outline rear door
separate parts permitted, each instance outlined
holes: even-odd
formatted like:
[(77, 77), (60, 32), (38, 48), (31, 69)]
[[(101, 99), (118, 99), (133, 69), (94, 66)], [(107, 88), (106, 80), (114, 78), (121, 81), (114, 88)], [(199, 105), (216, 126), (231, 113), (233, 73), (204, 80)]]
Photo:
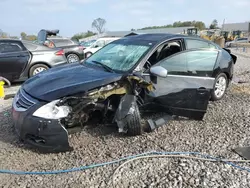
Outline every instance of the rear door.
[(2, 76), (10, 80), (14, 80), (19, 78), (21, 74), (24, 70), (29, 62), (30, 54), (21, 42), (22, 41), (1, 41), (0, 44), (0, 76)]
[(213, 88), (215, 78), (212, 77), (213, 71), (219, 52), (218, 50), (200, 49), (193, 49), (191, 50), (183, 51), (166, 58), (162, 60), (152, 67), (159, 66), (164, 67), (168, 72), (167, 77), (163, 78), (161, 77), (151, 76), (151, 81), (153, 81), (156, 90), (149, 93), (148, 96), (153, 98), (154, 103), (169, 110), (172, 114), (194, 118), (197, 114), (202, 115), (206, 113), (208, 102), (210, 97), (210, 93)]

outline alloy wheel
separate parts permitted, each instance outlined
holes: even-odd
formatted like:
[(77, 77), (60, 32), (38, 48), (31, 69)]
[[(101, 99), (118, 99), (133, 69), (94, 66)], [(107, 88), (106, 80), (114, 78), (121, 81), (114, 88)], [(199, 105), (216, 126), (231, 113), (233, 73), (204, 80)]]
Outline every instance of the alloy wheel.
[(46, 70), (46, 68), (42, 67), (38, 67), (33, 71), (33, 75), (35, 75), (41, 72)]
[(67, 56), (68, 62), (70, 63), (74, 63), (79, 61), (79, 57), (78, 56), (74, 54), (71, 54)]
[(225, 77), (222, 76), (218, 78), (215, 85), (214, 92), (216, 97), (219, 98), (223, 96), (226, 90), (227, 85), (227, 81)]

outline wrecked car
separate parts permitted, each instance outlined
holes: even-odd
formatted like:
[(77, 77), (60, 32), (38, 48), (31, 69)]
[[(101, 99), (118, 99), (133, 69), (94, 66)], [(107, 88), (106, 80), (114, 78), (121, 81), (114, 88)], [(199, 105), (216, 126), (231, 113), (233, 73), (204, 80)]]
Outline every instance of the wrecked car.
[(207, 108), (209, 100), (221, 100), (233, 76), (233, 68), (237, 58), (228, 50), (224, 50), (214, 43), (195, 37), (171, 34), (143, 34), (123, 38), (110, 43), (80, 63), (64, 65), (40, 73), (26, 81), (19, 90), (13, 101), (12, 113), (16, 131), (21, 139), (42, 151), (51, 152), (67, 151), (73, 149), (68, 140), (68, 133), (71, 128), (85, 126), (91, 119), (114, 124), (120, 133), (131, 135), (141, 135), (148, 127), (141, 123), (141, 113), (145, 111), (155, 111), (166, 112), (171, 115), (182, 116), (197, 120), (202, 120)]

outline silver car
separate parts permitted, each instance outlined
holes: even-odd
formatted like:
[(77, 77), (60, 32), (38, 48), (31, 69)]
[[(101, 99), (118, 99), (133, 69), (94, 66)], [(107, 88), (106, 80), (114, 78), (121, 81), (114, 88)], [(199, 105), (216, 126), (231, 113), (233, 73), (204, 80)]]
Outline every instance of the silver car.
[(246, 37), (244, 38), (238, 38), (233, 41), (228, 42), (224, 45), (227, 47), (232, 47), (233, 44), (240, 43), (249, 43), (249, 39)]
[(39, 73), (55, 66), (66, 64), (68, 63), (64, 53), (64, 50), (55, 48), (51, 49), (43, 45), (35, 44), (29, 41), (16, 40), (12, 39), (0, 39), (0, 75), (6, 78), (11, 81), (23, 81), (30, 77), (31, 77)]

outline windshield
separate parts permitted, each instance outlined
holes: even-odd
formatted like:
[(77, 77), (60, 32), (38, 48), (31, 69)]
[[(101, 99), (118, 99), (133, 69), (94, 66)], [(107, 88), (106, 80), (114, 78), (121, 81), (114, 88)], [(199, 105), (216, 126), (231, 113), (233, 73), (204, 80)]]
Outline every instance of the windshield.
[(85, 64), (96, 64), (96, 62), (102, 63), (115, 71), (120, 71), (125, 72), (130, 70), (150, 49), (152, 45), (153, 44), (145, 41), (138, 43), (132, 42), (132, 40), (127, 41), (125, 40), (119, 40), (114, 42), (113, 42), (105, 46), (100, 50), (95, 53), (87, 59), (86, 60)]
[(87, 42), (82, 42), (81, 45), (85, 47), (89, 47), (91, 44), (95, 42), (96, 41), (85, 41)]

